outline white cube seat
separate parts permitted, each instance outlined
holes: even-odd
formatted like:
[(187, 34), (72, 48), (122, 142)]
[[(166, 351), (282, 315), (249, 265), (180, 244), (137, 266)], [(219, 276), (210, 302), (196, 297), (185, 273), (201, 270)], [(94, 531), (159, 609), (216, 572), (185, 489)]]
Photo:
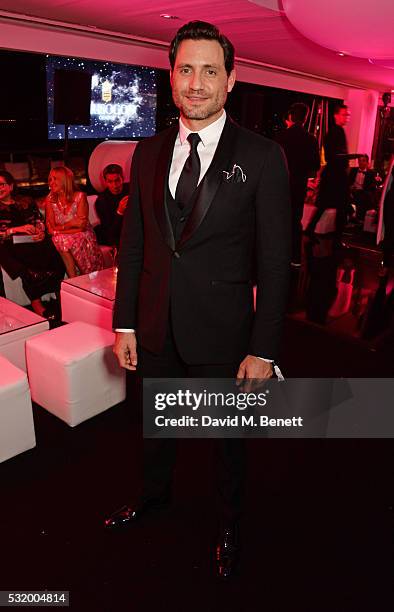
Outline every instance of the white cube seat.
[[(315, 233), (320, 234), (325, 234), (330, 233), (335, 231), (336, 209), (332, 208), (327, 208), (323, 213), (318, 223), (316, 224)], [(302, 226), (303, 230), (305, 230), (310, 222), (312, 217), (317, 209), (314, 205), (305, 204), (303, 209)]]
[(31, 400), (28, 382), (26, 373), (12, 364), (7, 359), (0, 355), (0, 462), (4, 461), (36, 446), (36, 443)]
[(102, 412), (124, 400), (126, 395), (125, 386), (125, 371), (119, 366), (113, 353), (114, 333), (102, 328), (78, 321), (49, 331), (28, 341), (26, 345), (26, 358), (32, 399), (41, 406), (64, 421), (72, 427)]
[(376, 210), (372, 209), (367, 211), (365, 215), (363, 227), (363, 231), (372, 233), (376, 233), (377, 231), (378, 218), (378, 214)]

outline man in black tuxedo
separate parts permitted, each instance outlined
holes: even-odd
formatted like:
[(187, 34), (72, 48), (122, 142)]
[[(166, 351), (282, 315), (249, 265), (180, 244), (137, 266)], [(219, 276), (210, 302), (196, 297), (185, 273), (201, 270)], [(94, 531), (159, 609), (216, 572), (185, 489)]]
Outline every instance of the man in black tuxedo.
[(98, 242), (101, 245), (114, 246), (118, 248), (119, 244), (124, 212), (126, 208), (128, 199), (128, 195), (130, 188), (129, 184), (124, 182), (123, 171), (121, 166), (117, 164), (108, 164), (103, 170), (103, 177), (106, 189), (98, 195), (95, 204), (95, 209), (100, 223), (94, 227)]
[(305, 233), (312, 238), (317, 224), (326, 209), (331, 208), (336, 208), (336, 243), (340, 243), (341, 234), (346, 222), (350, 196), (348, 172), (349, 159), (357, 158), (358, 154), (349, 154), (346, 135), (344, 129), (349, 117), (348, 107), (344, 104), (339, 104), (334, 107), (333, 122), (326, 135), (324, 142), (324, 151), (327, 164), (321, 172), (318, 193), (316, 201), (317, 210), (306, 228)]
[(375, 207), (374, 194), (378, 185), (381, 181), (381, 179), (374, 170), (369, 169), (369, 157), (367, 154), (363, 154), (358, 157), (358, 168), (355, 167), (350, 169), (349, 176), (349, 181), (352, 200), (353, 200), (356, 206), (356, 210), (357, 218), (361, 221), (363, 220), (367, 211)]
[(306, 194), (308, 178), (315, 176), (320, 167), (320, 159), (318, 143), (316, 138), (306, 130), (304, 126), (310, 110), (305, 103), (295, 103), (289, 108), (286, 118), (287, 129), (280, 133), (277, 140), (284, 150), (287, 159), (289, 170), (292, 217), (292, 264), (295, 268), (301, 264), (301, 257), (302, 227), (301, 222)]
[[(180, 111), (180, 124), (139, 143), (134, 153), (130, 199), (126, 210), (122, 233), (114, 321), (116, 336), (114, 351), (122, 366), (143, 376), (163, 378), (194, 377), (269, 378), (273, 372), (273, 361), (277, 358), (283, 317), (287, 295), (290, 254), (290, 213), (287, 168), (282, 151), (277, 144), (236, 125), (227, 117), (223, 107), (235, 81), (234, 50), (230, 41), (211, 24), (195, 21), (181, 27), (170, 46), (171, 80), (173, 99)], [(221, 532), (217, 550), (217, 569), (219, 576), (228, 577), (232, 574), (237, 557), (237, 522), (240, 512), (244, 457), (242, 439), (219, 439), (218, 483)], [(169, 500), (175, 457), (175, 439), (145, 439), (144, 444), (144, 488), (142, 497), (134, 508), (123, 508), (107, 519), (106, 526), (110, 528), (131, 524), (143, 515), (161, 507)], [(254, 313), (252, 280), (255, 269), (257, 273), (257, 305)]]

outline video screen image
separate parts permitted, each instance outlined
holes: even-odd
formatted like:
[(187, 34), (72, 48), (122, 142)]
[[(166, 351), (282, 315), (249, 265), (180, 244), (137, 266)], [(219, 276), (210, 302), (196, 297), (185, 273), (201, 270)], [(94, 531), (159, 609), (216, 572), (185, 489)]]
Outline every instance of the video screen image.
[(69, 125), (69, 138), (77, 139), (82, 138), (101, 139), (150, 137), (155, 134), (156, 122), (157, 84), (156, 71), (152, 68), (76, 58), (70, 58), (58, 56), (47, 56), (46, 66), (48, 103), (48, 139), (64, 139), (64, 125), (53, 124), (54, 102), (54, 74), (56, 69), (63, 69), (86, 71), (92, 75), (91, 104), (91, 124), (86, 126)]

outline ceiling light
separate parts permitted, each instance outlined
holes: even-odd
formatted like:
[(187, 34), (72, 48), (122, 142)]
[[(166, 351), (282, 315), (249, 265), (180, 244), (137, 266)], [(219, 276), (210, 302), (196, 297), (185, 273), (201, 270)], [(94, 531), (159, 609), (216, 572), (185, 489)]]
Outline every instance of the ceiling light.
[(337, 55), (341, 57), (345, 57), (347, 55), (343, 52), (337, 52)]
[(172, 15), (164, 13), (159, 15), (161, 16), (159, 17), (161, 17), (165, 19), (170, 19), (175, 20), (180, 18), (177, 16)]

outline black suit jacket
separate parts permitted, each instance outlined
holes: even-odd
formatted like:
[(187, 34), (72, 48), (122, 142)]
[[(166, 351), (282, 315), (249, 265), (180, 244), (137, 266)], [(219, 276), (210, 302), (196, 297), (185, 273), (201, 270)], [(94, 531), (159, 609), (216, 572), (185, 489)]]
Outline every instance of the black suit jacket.
[(95, 230), (99, 244), (107, 245), (111, 246), (119, 244), (122, 224), (123, 216), (116, 213), (121, 199), (129, 193), (130, 187), (128, 183), (124, 183), (121, 193), (116, 195), (112, 194), (108, 189), (98, 195), (95, 204), (96, 213), (100, 221), (99, 225), (95, 226)]
[[(247, 354), (276, 358), (287, 294), (290, 253), (290, 211), (287, 169), (282, 150), (277, 144), (237, 126), (227, 119), (211, 165), (200, 184), (197, 197), (179, 240), (176, 244), (167, 208), (168, 176), (178, 127), (171, 128), (150, 139), (140, 142), (134, 152), (130, 201), (126, 211), (122, 230), (114, 321), (114, 328), (136, 328), (138, 342), (149, 351), (157, 354), (162, 350), (170, 316), (178, 349), (185, 362), (191, 364), (228, 363), (240, 360)], [(254, 264), (258, 270), (257, 308), (254, 314), (252, 277)], [(230, 174), (235, 164), (242, 168), (247, 180), (243, 183), (239, 172), (228, 179), (225, 170)]]
[(316, 173), (320, 167), (320, 157), (317, 139), (302, 126), (295, 124), (287, 129), (282, 131), (278, 136), (277, 141), (283, 147), (288, 163), (290, 178), (292, 182), (297, 182), (306, 185), (307, 179)]
[[(366, 172), (363, 185), (363, 191), (372, 191), (376, 188), (377, 184), (375, 180), (375, 172), (369, 168)], [(354, 167), (350, 169), (349, 176), (349, 181), (351, 187), (355, 181), (359, 168)]]

